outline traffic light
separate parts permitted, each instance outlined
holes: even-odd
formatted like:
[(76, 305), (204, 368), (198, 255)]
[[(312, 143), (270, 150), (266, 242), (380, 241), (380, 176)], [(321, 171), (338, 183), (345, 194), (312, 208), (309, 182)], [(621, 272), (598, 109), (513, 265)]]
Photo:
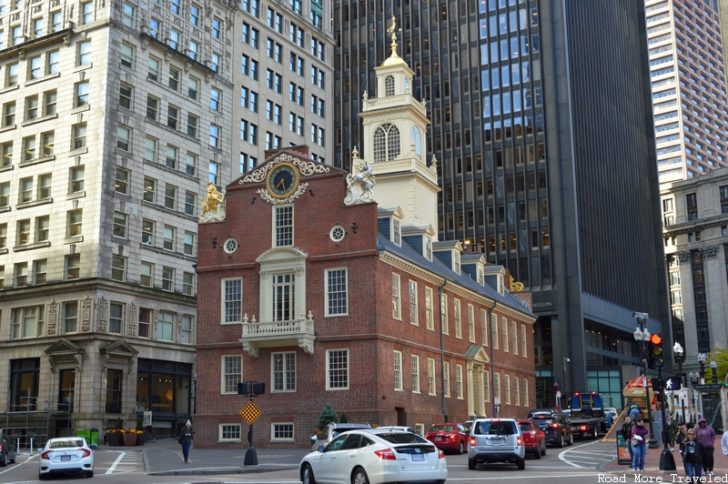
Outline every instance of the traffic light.
[(662, 346), (663, 340), (661, 334), (655, 333), (650, 335), (649, 342), (649, 357), (650, 367), (655, 368), (662, 367), (663, 363), (663, 350)]

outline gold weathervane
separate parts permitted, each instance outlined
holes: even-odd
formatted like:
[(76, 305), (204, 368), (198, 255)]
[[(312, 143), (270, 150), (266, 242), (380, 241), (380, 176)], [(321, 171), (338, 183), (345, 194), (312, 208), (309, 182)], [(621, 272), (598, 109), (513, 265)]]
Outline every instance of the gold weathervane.
[(393, 14), (392, 19), (392, 24), (388, 29), (387, 27), (387, 32), (391, 34), (391, 43), (392, 55), (395, 56), (397, 55), (397, 47), (396, 24), (396, 18)]
[(523, 283), (512, 278), (511, 277), (510, 284), (510, 292), (521, 292), (524, 290), (525, 286)]

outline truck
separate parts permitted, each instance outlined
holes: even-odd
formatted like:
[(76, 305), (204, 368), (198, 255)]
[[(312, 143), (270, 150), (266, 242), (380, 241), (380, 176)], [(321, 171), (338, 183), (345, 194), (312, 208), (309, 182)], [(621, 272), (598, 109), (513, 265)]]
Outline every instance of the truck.
[(584, 393), (576, 392), (569, 399), (570, 415), (569, 422), (571, 426), (573, 435), (578, 437), (595, 439), (599, 436), (604, 418), (604, 411), (602, 398), (599, 393), (595, 392)]

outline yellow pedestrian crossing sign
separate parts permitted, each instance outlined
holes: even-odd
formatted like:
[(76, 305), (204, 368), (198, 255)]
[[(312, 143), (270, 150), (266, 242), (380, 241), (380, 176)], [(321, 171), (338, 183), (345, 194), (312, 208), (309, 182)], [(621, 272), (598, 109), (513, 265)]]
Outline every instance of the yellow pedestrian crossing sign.
[(240, 415), (250, 426), (260, 417), (261, 413), (260, 409), (259, 409), (251, 399), (245, 406), (240, 409)]

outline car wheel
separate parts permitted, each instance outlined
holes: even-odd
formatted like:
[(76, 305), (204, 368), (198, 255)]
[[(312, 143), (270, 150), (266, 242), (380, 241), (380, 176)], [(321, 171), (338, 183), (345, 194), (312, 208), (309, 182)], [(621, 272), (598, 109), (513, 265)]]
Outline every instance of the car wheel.
[(369, 484), (369, 480), (367, 475), (365, 471), (360, 467), (355, 469), (351, 482), (353, 484)]
[(574, 438), (573, 433), (569, 435), (569, 444), (567, 445), (571, 445), (570, 446), (574, 444)]
[(315, 484), (316, 482), (314, 477), (313, 472), (309, 464), (304, 464), (301, 474), (301, 480), (303, 484)]
[(476, 468), (476, 463), (474, 459), (468, 459), (468, 469), (471, 470), (475, 470)]
[(565, 446), (565, 440), (563, 434), (561, 434), (560, 437), (557, 447), (562, 448)]
[(94, 471), (92, 470), (88, 471), (87, 470), (85, 474), (87, 478), (93, 478), (94, 474)]
[(516, 461), (516, 465), (518, 470), (524, 470), (525, 468), (525, 461), (524, 459), (520, 459)]
[(458, 453), (461, 454), (465, 453), (465, 447), (462, 441), (459, 444), (459, 449)]

